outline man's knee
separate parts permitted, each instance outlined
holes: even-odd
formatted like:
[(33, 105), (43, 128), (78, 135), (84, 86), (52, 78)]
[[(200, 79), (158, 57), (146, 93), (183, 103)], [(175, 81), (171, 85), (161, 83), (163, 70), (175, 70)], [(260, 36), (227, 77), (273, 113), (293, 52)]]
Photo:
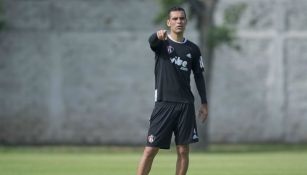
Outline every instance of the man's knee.
[(154, 159), (154, 158), (158, 152), (159, 150), (159, 148), (153, 147), (145, 147), (144, 152), (144, 156), (149, 159)]
[(178, 145), (177, 148), (177, 152), (178, 156), (183, 157), (187, 157), (189, 154), (189, 146), (187, 145)]

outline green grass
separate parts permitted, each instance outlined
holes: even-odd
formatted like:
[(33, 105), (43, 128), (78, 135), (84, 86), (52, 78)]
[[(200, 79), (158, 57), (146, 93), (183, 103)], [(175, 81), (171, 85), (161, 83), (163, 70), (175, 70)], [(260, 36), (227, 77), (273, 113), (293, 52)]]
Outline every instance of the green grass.
[[(0, 174), (3, 175), (134, 175), (139, 160), (142, 153), (142, 148), (97, 147), (0, 147)], [(210, 147), (209, 152), (204, 152), (196, 150), (191, 152), (190, 159), (190, 165), (188, 175), (306, 175), (307, 171), (307, 146), (301, 146), (253, 145), (217, 146)], [(174, 174), (176, 157), (174, 149), (170, 151), (161, 150), (156, 158), (152, 170), (151, 175), (169, 175)]]

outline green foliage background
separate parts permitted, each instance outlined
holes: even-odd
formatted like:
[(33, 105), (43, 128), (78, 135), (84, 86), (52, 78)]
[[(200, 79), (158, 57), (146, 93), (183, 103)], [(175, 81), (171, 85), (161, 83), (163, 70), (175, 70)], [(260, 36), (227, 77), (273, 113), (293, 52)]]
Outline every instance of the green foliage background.
[[(225, 9), (224, 14), (224, 23), (220, 25), (208, 26), (208, 37), (206, 42), (205, 42), (207, 46), (209, 49), (213, 49), (222, 44), (226, 44), (234, 48), (239, 49), (239, 47), (234, 44), (234, 42), (236, 38), (236, 26), (238, 23), (240, 19), (242, 13), (243, 13), (247, 6), (245, 3), (241, 2), (230, 6)], [(166, 21), (168, 15), (167, 12), (169, 8), (176, 5), (179, 6), (184, 6), (188, 5), (188, 1), (186, 0), (157, 0), (159, 3), (161, 8), (160, 12), (156, 17), (154, 22), (157, 23), (161, 23)], [(196, 16), (192, 9), (190, 9), (190, 13), (186, 15), (190, 19)]]
[(186, 1), (187, 0), (155, 0), (159, 2), (160, 6), (160, 11), (158, 15), (156, 16), (154, 21), (156, 24), (161, 23), (166, 21), (168, 15), (167, 13), (170, 8), (176, 5), (178, 6), (182, 6)]
[(4, 29), (5, 24), (4, 15), (4, 11), (3, 2), (4, 1), (0, 0), (0, 31)]

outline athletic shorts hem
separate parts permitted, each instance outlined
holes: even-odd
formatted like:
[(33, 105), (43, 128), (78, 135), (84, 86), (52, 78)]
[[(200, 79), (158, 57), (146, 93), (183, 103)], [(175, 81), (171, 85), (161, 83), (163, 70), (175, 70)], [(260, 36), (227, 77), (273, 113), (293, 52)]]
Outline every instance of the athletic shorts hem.
[(148, 144), (145, 146), (150, 147), (162, 149), (170, 149), (170, 146), (164, 146), (154, 145), (150, 145)]
[(188, 142), (178, 143), (175, 144), (177, 145), (187, 145), (199, 142), (199, 140), (192, 140)]

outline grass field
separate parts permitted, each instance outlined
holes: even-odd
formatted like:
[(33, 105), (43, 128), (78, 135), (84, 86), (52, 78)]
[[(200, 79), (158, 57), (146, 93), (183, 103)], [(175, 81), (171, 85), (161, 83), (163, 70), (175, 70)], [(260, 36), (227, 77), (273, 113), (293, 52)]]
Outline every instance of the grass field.
[[(0, 174), (3, 175), (134, 175), (139, 160), (142, 152), (142, 148), (97, 147), (0, 147)], [(307, 146), (290, 146), (262, 145), (258, 146), (248, 145), (239, 145), (234, 146), (212, 146), (210, 150), (206, 152), (193, 150), (190, 157), (190, 167), (187, 175), (307, 175)], [(174, 174), (176, 156), (173, 148), (171, 151), (161, 151), (156, 158), (152, 170), (151, 175), (170, 175)]]

